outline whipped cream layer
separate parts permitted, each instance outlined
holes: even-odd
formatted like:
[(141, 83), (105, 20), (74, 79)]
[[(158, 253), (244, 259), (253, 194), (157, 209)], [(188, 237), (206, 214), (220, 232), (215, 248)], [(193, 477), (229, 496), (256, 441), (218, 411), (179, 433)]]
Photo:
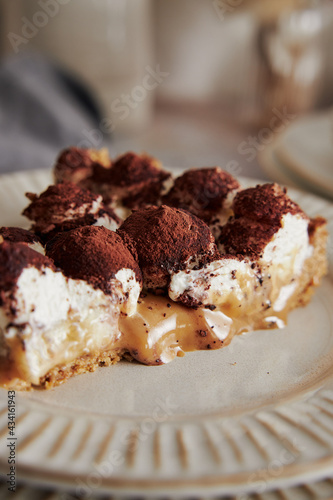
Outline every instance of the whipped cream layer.
[[(112, 296), (106, 296), (101, 290), (97, 290), (85, 282), (66, 278), (61, 272), (56, 272), (49, 268), (42, 268), (26, 267), (22, 272), (17, 281), (14, 293), (0, 310), (0, 327), (2, 340), (2, 349), (9, 353), (9, 359), (15, 360), (15, 367), (18, 373), (27, 381), (33, 384), (39, 384), (39, 380), (57, 365), (65, 365), (80, 356), (104, 349), (113, 344), (119, 334), (118, 325), (119, 307)], [(10, 310), (15, 307), (14, 315)]]
[(249, 295), (253, 293), (253, 291), (258, 285), (261, 278), (255, 267), (253, 270), (251, 262), (238, 260), (232, 257), (226, 257), (214, 261), (196, 270), (188, 269), (174, 273), (171, 277), (168, 293), (170, 298), (176, 302), (182, 302), (193, 307), (204, 305), (220, 306), (231, 301), (238, 305)]
[(68, 278), (79, 279), (83, 280), (107, 294), (115, 295), (117, 300), (121, 305), (121, 311), (129, 315), (135, 313), (137, 301), (142, 287), (142, 276), (137, 262), (119, 235), (102, 227), (86, 226), (61, 233), (46, 244), (46, 253)]
[[(39, 384), (41, 378), (58, 366), (66, 366), (83, 356), (97, 356), (102, 353), (114, 350), (116, 341), (120, 335), (118, 324), (120, 313), (129, 317), (135, 313), (141, 288), (140, 274), (137, 280), (136, 269), (122, 267), (122, 261), (112, 263), (115, 271), (103, 277), (103, 284), (92, 279), (71, 278), (55, 267), (51, 259), (32, 250), (25, 243), (15, 243), (3, 242), (0, 246), (1, 296), (0, 319), (0, 354), (14, 367), (18, 377), (32, 384)], [(103, 228), (87, 228), (89, 232), (108, 237), (122, 245), (120, 237)], [(70, 237), (69, 233), (64, 233), (65, 238)]]

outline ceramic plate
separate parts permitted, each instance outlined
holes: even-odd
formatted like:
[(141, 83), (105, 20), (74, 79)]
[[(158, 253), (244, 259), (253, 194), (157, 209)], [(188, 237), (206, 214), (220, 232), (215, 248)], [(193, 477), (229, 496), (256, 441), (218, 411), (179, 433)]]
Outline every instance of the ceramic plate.
[(290, 125), (285, 132), (280, 135), (275, 147), (275, 154), (278, 160), (289, 170), (307, 183), (315, 186), (329, 196), (333, 197), (333, 111), (322, 113), (301, 118)]
[(279, 144), (280, 136), (278, 136), (272, 143), (265, 145), (264, 149), (258, 153), (258, 162), (263, 170), (270, 179), (283, 185), (300, 189), (312, 192), (317, 195), (326, 197), (331, 201), (333, 198), (333, 193), (331, 193), (329, 189), (325, 189), (318, 185), (308, 180), (303, 176), (299, 175), (285, 164), (277, 153), (278, 153), (277, 145)]
[[(290, 315), (288, 327), (283, 330), (259, 331), (236, 337), (229, 347), (216, 351), (189, 353), (167, 365), (154, 367), (125, 362), (74, 378), (62, 386), (49, 391), (16, 392), (16, 445), (17, 472), (20, 479), (50, 486), (70, 488), (78, 494), (86, 493), (90, 497), (102, 493), (123, 495), (154, 496), (245, 495), (250, 492), (263, 493), (273, 488), (285, 488), (298, 482), (320, 479), (333, 473), (333, 250), (329, 245), (330, 273), (306, 308), (296, 310)], [(0, 184), (0, 221), (1, 225), (24, 224), (24, 220), (17, 215), (26, 204), (23, 193), (27, 191), (39, 192), (50, 183), (50, 174), (45, 171), (2, 176)], [(8, 391), (0, 390), (0, 473), (8, 473)], [(333, 233), (333, 205), (319, 198), (292, 190), (292, 195), (310, 215), (321, 214), (329, 220), (329, 229)]]

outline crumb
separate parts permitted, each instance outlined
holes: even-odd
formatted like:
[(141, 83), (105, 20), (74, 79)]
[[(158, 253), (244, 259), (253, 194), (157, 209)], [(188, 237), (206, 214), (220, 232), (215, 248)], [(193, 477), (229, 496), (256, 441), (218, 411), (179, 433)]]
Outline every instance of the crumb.
[(210, 310), (212, 311), (216, 309), (216, 306), (212, 304), (208, 305), (205, 305), (205, 308)]

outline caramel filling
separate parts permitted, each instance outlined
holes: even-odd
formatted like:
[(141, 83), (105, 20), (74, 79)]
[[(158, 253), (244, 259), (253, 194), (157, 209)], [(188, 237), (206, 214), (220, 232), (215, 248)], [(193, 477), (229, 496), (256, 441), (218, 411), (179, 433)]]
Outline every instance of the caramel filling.
[(222, 306), (191, 309), (172, 301), (167, 297), (155, 296), (149, 294), (140, 298), (136, 314), (131, 317), (122, 316), (119, 323), (119, 327), (122, 334), (114, 346), (129, 352), (133, 358), (144, 364), (151, 365), (163, 364), (172, 360), (177, 356), (184, 356), (185, 352), (200, 350), (218, 349), (229, 344), (234, 335), (260, 328), (273, 328), (284, 326), (287, 312), (284, 310), (272, 313), (269, 306), (254, 294), (253, 300), (249, 300), (249, 306), (236, 301), (227, 303)]
[(214, 312), (206, 308), (194, 310), (173, 302), (168, 297), (149, 295), (140, 298), (136, 314), (131, 317), (121, 317), (119, 326), (122, 335), (118, 342), (135, 359), (145, 364), (152, 365), (167, 363), (177, 356), (183, 356), (185, 352), (190, 351), (208, 349), (217, 349), (230, 342), (229, 336), (232, 320), (221, 312)]

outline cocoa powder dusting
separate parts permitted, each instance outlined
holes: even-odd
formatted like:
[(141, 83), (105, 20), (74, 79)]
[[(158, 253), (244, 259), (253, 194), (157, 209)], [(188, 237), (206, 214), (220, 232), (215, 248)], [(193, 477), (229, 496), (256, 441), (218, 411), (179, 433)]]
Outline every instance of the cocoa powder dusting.
[(213, 235), (208, 227), (204, 222), (185, 210), (164, 206), (158, 207), (152, 207), (135, 211), (125, 221), (117, 232), (123, 237), (130, 237), (137, 251), (140, 266), (146, 282), (159, 283), (162, 288), (168, 283), (170, 272), (185, 269), (191, 259), (198, 258), (198, 265), (202, 265), (217, 258), (218, 254)]
[(287, 213), (296, 214), (300, 214), (307, 217), (298, 205), (290, 199), (286, 193), (278, 184), (266, 183), (252, 188), (244, 189), (236, 194), (233, 205), (234, 212), (236, 217), (245, 217), (250, 219), (280, 226), (282, 216)]
[(280, 229), (283, 215), (290, 213), (294, 215), (298, 214), (307, 219), (307, 217), (298, 205), (287, 196), (286, 191), (276, 184), (262, 184), (253, 188), (245, 189), (236, 194), (233, 204), (234, 216), (221, 229), (221, 234), (218, 242), (224, 253), (236, 254), (254, 259), (258, 258), (275, 233)]
[(136, 261), (119, 235), (103, 227), (90, 226), (86, 226), (69, 231), (58, 235), (47, 243), (46, 248), (46, 253), (64, 273), (67, 276), (74, 279), (81, 279), (85, 280), (95, 288), (100, 288), (104, 293), (108, 294), (112, 293), (110, 280), (114, 278), (118, 271), (124, 268), (133, 270), (136, 276), (137, 281), (142, 282), (141, 272)]
[(5, 240), (9, 242), (21, 243), (25, 243), (32, 244), (37, 242), (40, 243), (39, 237), (32, 232), (21, 228), (15, 227), (2, 227), (0, 230), (0, 234), (3, 238)]
[(61, 152), (55, 164), (54, 171), (56, 182), (78, 182), (90, 176), (93, 171), (94, 162), (89, 154), (89, 150), (75, 147), (70, 147)]
[(172, 188), (163, 198), (163, 203), (170, 206), (185, 209), (208, 222), (211, 220), (215, 213), (223, 207), (223, 203), (230, 192), (239, 188), (240, 186), (237, 180), (233, 176), (217, 167), (212, 168), (191, 169), (176, 179)]
[(52, 260), (49, 258), (29, 248), (26, 244), (14, 242), (4, 241), (0, 246), (0, 287), (1, 293), (11, 290), (16, 284), (18, 278), (23, 270), (28, 267), (34, 267), (41, 270), (44, 267), (48, 267), (54, 270), (56, 269)]
[(62, 183), (55, 185), (51, 185), (43, 192), (38, 197), (34, 194), (28, 193), (26, 195), (31, 201), (30, 205), (24, 209), (23, 214), (25, 216), (31, 220), (41, 222), (48, 224), (59, 221), (60, 217), (65, 215), (70, 210), (76, 210), (85, 205), (86, 205), (90, 208), (95, 201), (101, 200), (101, 197), (89, 191), (83, 189), (72, 183)]
[(161, 167), (159, 162), (153, 158), (147, 155), (138, 155), (132, 152), (129, 152), (116, 159), (111, 170), (110, 181), (113, 185), (124, 187), (130, 186), (134, 184), (143, 183), (150, 181), (159, 179), (161, 171)]

